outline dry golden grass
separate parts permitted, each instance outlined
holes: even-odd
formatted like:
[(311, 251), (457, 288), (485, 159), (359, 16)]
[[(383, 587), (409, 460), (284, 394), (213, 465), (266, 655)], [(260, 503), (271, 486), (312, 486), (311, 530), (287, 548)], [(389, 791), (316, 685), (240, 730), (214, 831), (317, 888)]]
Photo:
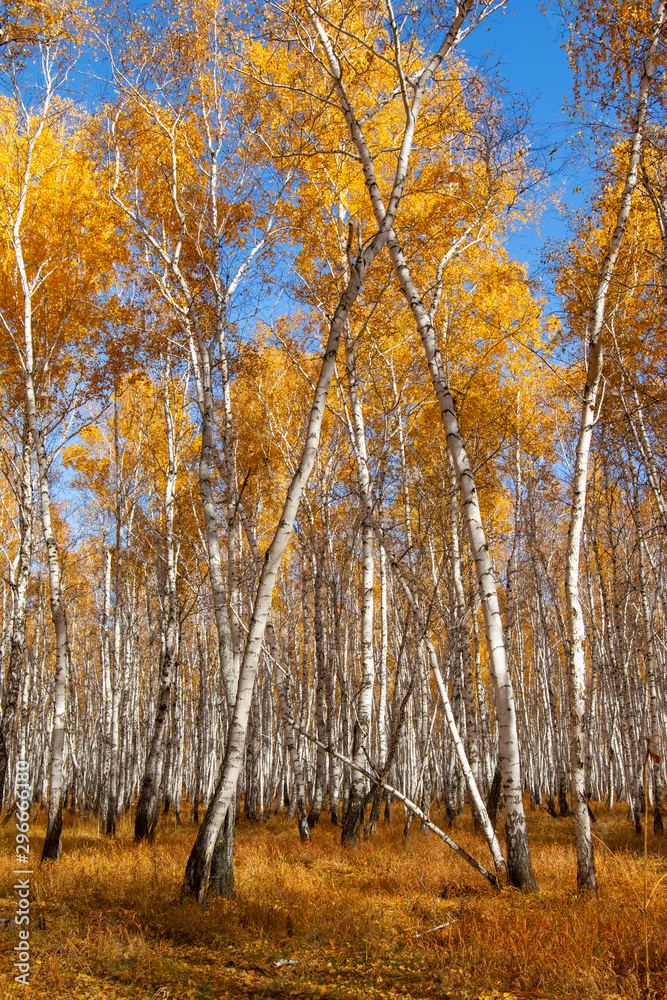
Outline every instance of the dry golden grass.
[[(179, 998), (407, 998), (641, 997), (645, 977), (641, 915), (635, 891), (641, 896), (643, 884), (643, 839), (636, 837), (622, 806), (610, 814), (599, 806), (596, 833), (614, 853), (597, 849), (600, 892), (596, 899), (577, 897), (572, 820), (553, 820), (543, 811), (528, 812), (532, 858), (541, 893), (529, 897), (512, 890), (495, 891), (432, 835), (423, 836), (415, 822), (406, 845), (402, 838), (403, 811), (395, 807), (393, 830), (382, 825), (374, 841), (345, 852), (327, 818), (313, 832), (312, 844), (301, 846), (295, 825), (278, 816), (261, 825), (238, 824), (235, 857), (238, 899), (213, 901), (206, 911), (179, 899), (182, 874), (194, 836), (194, 826), (174, 827), (172, 817), (163, 817), (154, 844), (134, 846), (129, 817), (114, 841), (98, 835), (96, 824), (67, 815), (60, 862), (36, 869), (32, 878), (31, 987), (14, 985), (11, 965), (16, 929), (0, 929), (0, 996), (25, 1000), (104, 998), (111, 1000), (175, 1000)], [(667, 889), (663, 883), (652, 903), (648, 925), (652, 997), (667, 998)], [(13, 868), (14, 824), (0, 826), (0, 916), (12, 917), (16, 909)], [(667, 871), (667, 842), (649, 836), (649, 885)], [(487, 853), (466, 816), (458, 819), (454, 836), (482, 861)], [(39, 860), (45, 823), (40, 812), (31, 829), (32, 859)], [(281, 958), (298, 963), (275, 968)]]

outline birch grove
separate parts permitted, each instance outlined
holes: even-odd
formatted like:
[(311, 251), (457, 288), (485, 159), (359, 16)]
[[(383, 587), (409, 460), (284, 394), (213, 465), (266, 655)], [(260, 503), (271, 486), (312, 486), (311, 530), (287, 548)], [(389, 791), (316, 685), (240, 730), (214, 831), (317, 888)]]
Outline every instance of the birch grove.
[[(525, 115), (505, 109), (492, 81), (466, 62), (467, 37), (505, 9), (504, 1), (462, 0), (425, 12), (418, 26), (402, 5), (277, 3), (255, 15), (196, 1), (161, 5), (159, 30), (136, 12), (92, 15), (74, 41), (46, 25), (17, 48), (2, 41), (0, 120), (0, 335), (3, 339), (0, 450), (1, 672), (0, 799), (12, 807), (18, 762), (28, 759), (34, 804), (49, 810), (44, 859), (57, 861), (67, 807), (112, 838), (129, 823), (137, 841), (154, 838), (163, 823), (194, 824), (182, 892), (202, 905), (209, 894), (234, 897), (234, 827), (282, 811), (304, 844), (317, 824), (333, 823), (350, 851), (386, 821), (445, 845), (490, 883), (538, 891), (530, 854), (530, 810), (544, 808), (559, 822), (573, 813), (578, 889), (597, 892), (592, 826), (599, 811), (627, 801), (637, 835), (649, 801), (656, 835), (664, 828), (667, 623), (664, 340), (665, 294), (664, 4), (644, 5), (625, 35), (605, 13), (584, 3), (568, 4), (577, 98), (617, 109), (619, 126), (597, 132), (596, 186), (567, 239), (548, 254), (557, 312), (507, 248), (510, 230), (528, 216), (541, 173)], [(103, 53), (104, 99), (76, 92), (71, 73), (79, 50)], [(457, 819), (467, 806), (479, 841), (475, 857), (457, 845)]]

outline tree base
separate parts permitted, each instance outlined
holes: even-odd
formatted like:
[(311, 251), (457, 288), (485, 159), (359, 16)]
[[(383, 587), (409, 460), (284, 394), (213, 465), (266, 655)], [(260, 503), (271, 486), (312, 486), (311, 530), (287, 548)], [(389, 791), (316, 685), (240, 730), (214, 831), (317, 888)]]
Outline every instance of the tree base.
[(355, 795), (351, 795), (349, 801), (348, 807), (343, 823), (341, 841), (342, 845), (346, 847), (359, 845), (364, 817), (364, 804), (363, 799)]
[(218, 897), (230, 899), (236, 898), (233, 864), (233, 848), (235, 832), (235, 816), (234, 803), (232, 802), (229, 807), (218, 839), (215, 846), (211, 863), (208, 890), (210, 894)]
[(146, 789), (142, 789), (141, 795), (137, 804), (137, 809), (135, 817), (135, 827), (134, 836), (137, 843), (145, 839), (153, 839), (159, 816), (159, 803), (156, 796)]
[(307, 818), (308, 827), (312, 829), (318, 824), (321, 813), (321, 806), (312, 805)]
[(56, 861), (59, 859), (62, 849), (62, 842), (61, 838), (62, 826), (62, 799), (49, 817), (46, 839), (43, 846), (42, 857), (42, 861), (49, 860)]

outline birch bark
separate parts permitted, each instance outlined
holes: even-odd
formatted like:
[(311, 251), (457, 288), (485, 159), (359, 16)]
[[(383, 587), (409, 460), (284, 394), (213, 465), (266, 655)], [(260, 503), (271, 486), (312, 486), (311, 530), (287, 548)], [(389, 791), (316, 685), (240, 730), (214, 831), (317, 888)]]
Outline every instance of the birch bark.
[[(312, 554), (315, 657), (316, 685), (315, 720), (321, 746), (317, 745), (315, 781), (307, 825), (312, 828), (318, 824), (323, 805), (326, 788), (326, 752), (324, 748), (326, 740), (325, 707), (325, 686), (326, 654), (324, 632), (323, 586), (322, 580), (324, 555), (323, 551)], [(310, 520), (315, 545), (315, 529), (312, 514)]]
[(119, 767), (119, 712), (121, 692), (121, 620), (123, 611), (122, 588), (122, 515), (120, 454), (118, 424), (118, 400), (117, 385), (115, 385), (113, 406), (115, 498), (115, 530), (114, 619), (113, 641), (111, 645), (112, 657), (110, 675), (111, 696), (110, 701), (109, 740), (109, 767), (108, 790), (104, 828), (105, 834), (114, 835), (116, 828), (116, 812), (118, 801)]
[(158, 704), (135, 817), (135, 840), (140, 841), (146, 837), (153, 837), (159, 816), (160, 776), (163, 764), (165, 735), (169, 719), (178, 637), (178, 608), (176, 586), (176, 567), (174, 535), (175, 494), (179, 463), (171, 396), (170, 366), (167, 362), (163, 383), (163, 404), (168, 452), (168, 462), (165, 478), (165, 495), (164, 499), (165, 517), (164, 537), (166, 625), (160, 672)]
[[(362, 564), (361, 587), (360, 638), (361, 674), (357, 707), (357, 716), (353, 737), (352, 759), (355, 766), (364, 766), (368, 756), (371, 727), (371, 718), (375, 673), (373, 649), (373, 595), (374, 573), (373, 530), (366, 516), (362, 524)], [(363, 495), (368, 497), (371, 490), (363, 412), (358, 385), (355, 348), (352, 342), (350, 325), (346, 322), (343, 335), (345, 350), (347, 385), (351, 408), (351, 429), (353, 436), (358, 481)], [(356, 768), (351, 777), (348, 804), (342, 828), (342, 842), (344, 846), (355, 846), (359, 844), (364, 817), (364, 808), (366, 788), (364, 775)]]

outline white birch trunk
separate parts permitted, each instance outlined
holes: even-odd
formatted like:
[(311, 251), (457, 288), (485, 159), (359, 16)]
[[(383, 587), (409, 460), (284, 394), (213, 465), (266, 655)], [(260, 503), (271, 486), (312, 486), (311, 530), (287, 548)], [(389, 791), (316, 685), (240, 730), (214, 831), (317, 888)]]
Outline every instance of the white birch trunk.
[(115, 597), (114, 606), (114, 626), (112, 652), (113, 656), (110, 673), (111, 687), (111, 703), (109, 737), (109, 775), (104, 830), (109, 835), (115, 834), (118, 797), (119, 771), (119, 713), (121, 689), (121, 620), (123, 603), (122, 598), (122, 516), (120, 470), (120, 455), (118, 425), (118, 404), (117, 387), (114, 392), (114, 458), (115, 480), (115, 511), (116, 533), (114, 586)]
[(159, 797), (164, 759), (164, 741), (170, 715), (173, 680), (178, 639), (178, 605), (176, 587), (176, 563), (174, 537), (175, 492), (179, 465), (170, 391), (170, 367), (168, 363), (163, 380), (163, 403), (168, 451), (168, 462), (165, 481), (165, 519), (164, 548), (166, 587), (165, 599), (166, 623), (160, 669), (158, 704), (135, 817), (135, 840), (140, 841), (145, 838), (153, 836), (159, 817)]
[[(385, 773), (388, 773), (387, 758), (387, 735), (386, 728), (387, 706), (387, 666), (388, 644), (387, 573), (385, 549), (380, 545), (379, 565), (380, 587), (380, 652), (378, 666), (378, 675), (379, 685), (377, 718), (378, 752), (379, 761)], [(378, 785), (373, 796), (371, 812), (369, 819), (364, 828), (364, 839), (368, 839), (374, 835), (379, 817), (383, 790)]]
[[(325, 707), (325, 686), (326, 654), (324, 632), (324, 616), (322, 596), (322, 586), (324, 551), (312, 554), (314, 629), (316, 683), (315, 702), (315, 721), (321, 745), (317, 745), (314, 789), (311, 798), (311, 805), (308, 817), (308, 826), (312, 829), (317, 825), (322, 811), (326, 789), (326, 752), (324, 748), (326, 740)], [(311, 515), (310, 519), (313, 544), (316, 544), (314, 521)]]
[[(366, 517), (362, 525), (362, 564), (361, 587), (360, 641), (361, 674), (357, 707), (357, 715), (353, 738), (352, 759), (356, 767), (365, 765), (370, 745), (371, 718), (375, 673), (373, 649), (373, 597), (374, 575), (373, 530)], [(344, 335), (347, 383), (351, 407), (351, 431), (353, 435), (358, 480), (363, 496), (370, 496), (370, 480), (363, 413), (357, 378), (355, 348), (351, 339), (351, 330), (348, 322), (345, 326)], [(344, 846), (355, 846), (359, 844), (364, 817), (366, 782), (363, 774), (357, 768), (351, 776), (349, 798), (342, 829), (342, 842)]]
[(451, 487), (450, 508), (451, 554), (452, 574), (456, 605), (456, 626), (457, 644), (462, 660), (464, 682), (463, 686), (466, 712), (468, 757), (472, 774), (476, 785), (480, 787), (478, 734), (475, 707), (475, 696), (468, 631), (466, 623), (466, 607), (461, 568), (458, 528), (458, 508), (456, 494), (456, 474), (450, 459), (451, 476), (450, 481)]

